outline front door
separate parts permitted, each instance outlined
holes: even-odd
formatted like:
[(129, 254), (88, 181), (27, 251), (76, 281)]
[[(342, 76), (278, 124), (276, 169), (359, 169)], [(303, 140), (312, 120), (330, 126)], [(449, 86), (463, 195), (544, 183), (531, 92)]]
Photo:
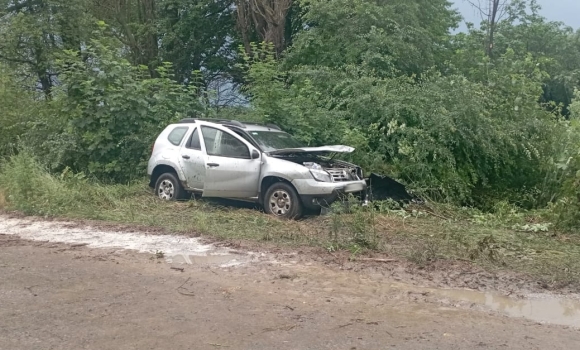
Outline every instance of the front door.
[(187, 183), (187, 189), (200, 191), (204, 189), (204, 185), (206, 177), (205, 154), (202, 150), (201, 145), (199, 128), (195, 128), (193, 132), (189, 137), (184, 146), (181, 147), (179, 161)]
[(240, 198), (248, 198), (257, 197), (258, 193), (261, 163), (261, 159), (251, 159), (250, 150), (249, 146), (240, 138), (236, 135), (227, 131), (212, 127), (206, 126), (201, 127), (206, 153), (206, 163), (205, 161), (206, 178), (203, 195), (205, 197)]

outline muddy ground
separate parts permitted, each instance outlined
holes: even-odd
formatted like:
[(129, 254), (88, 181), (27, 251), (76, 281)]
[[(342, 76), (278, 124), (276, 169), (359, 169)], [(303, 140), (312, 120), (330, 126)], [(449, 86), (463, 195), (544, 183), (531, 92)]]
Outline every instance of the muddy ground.
[[(286, 253), (249, 255), (239, 252), (241, 264), (225, 265), (221, 258), (204, 259), (199, 257), (187, 264), (174, 260), (169, 264), (163, 254), (146, 254), (124, 249), (92, 248), (83, 243), (67, 244), (26, 240), (14, 234), (6, 235), (0, 233), (0, 349), (316, 349), (576, 349), (580, 343), (580, 331), (572, 327), (539, 323), (529, 318), (511, 318), (486, 308), (475, 300), (470, 304), (459, 295), (447, 294), (428, 289), (420, 289), (386, 277), (379, 266), (363, 271), (347, 266), (328, 266), (316, 256), (307, 257)], [(570, 300), (567, 311), (573, 324), (578, 311)]]

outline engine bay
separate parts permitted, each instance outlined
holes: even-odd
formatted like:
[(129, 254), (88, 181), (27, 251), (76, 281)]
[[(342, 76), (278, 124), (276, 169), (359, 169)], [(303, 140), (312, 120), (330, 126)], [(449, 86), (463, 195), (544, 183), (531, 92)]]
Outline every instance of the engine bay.
[(342, 161), (315, 155), (296, 155), (292, 156), (276, 156), (279, 158), (303, 165), (311, 170), (318, 171), (325, 171), (330, 175), (332, 182), (345, 182), (362, 180), (363, 176), (362, 169), (355, 165)]

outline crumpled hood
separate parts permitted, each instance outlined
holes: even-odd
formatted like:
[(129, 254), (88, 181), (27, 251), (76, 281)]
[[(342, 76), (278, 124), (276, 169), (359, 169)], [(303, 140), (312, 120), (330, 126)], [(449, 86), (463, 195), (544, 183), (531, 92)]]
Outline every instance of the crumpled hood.
[(269, 152), (270, 155), (280, 155), (291, 154), (308, 153), (315, 154), (338, 153), (351, 153), (356, 149), (348, 146), (340, 145), (328, 145), (330, 146), (312, 147), (296, 148), (282, 149), (274, 151)]

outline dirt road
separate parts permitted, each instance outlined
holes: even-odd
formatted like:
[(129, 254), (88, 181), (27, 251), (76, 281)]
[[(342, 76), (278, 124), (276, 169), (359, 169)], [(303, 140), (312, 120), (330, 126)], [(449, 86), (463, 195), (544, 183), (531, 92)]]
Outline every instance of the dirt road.
[(236, 261), (252, 261), (244, 264), (226, 264), (219, 258), (196, 259), (190, 264), (168, 263), (162, 254), (145, 254), (123, 249), (92, 248), (84, 243), (70, 244), (32, 241), (0, 233), (0, 349), (282, 349), (577, 349), (580, 343), (580, 331), (563, 326), (539, 324), (529, 320), (501, 316), (487, 312), (426, 301), (425, 293), (404, 289), (393, 283), (350, 271), (333, 270), (313, 262), (293, 262), (292, 256), (241, 258)]

